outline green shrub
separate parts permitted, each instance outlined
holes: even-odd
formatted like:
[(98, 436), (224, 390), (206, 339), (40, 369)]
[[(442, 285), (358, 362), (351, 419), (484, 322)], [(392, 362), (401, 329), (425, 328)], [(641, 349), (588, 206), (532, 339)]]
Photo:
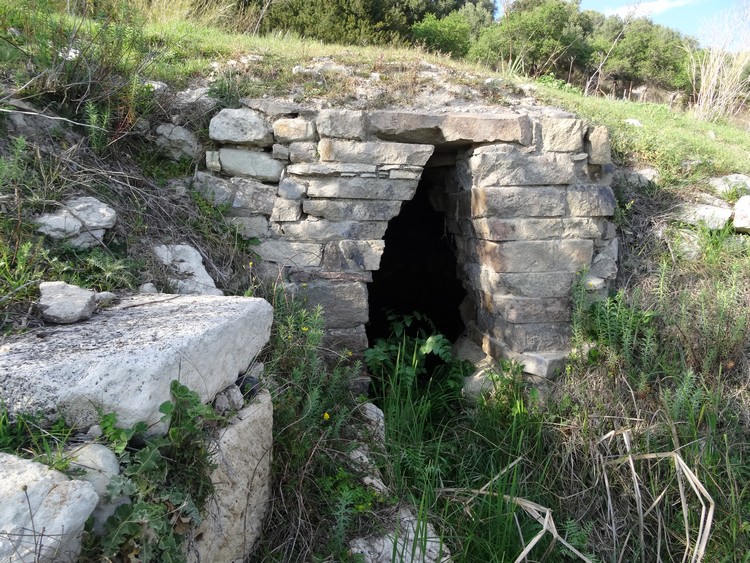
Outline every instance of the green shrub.
[(465, 17), (458, 12), (453, 12), (446, 17), (439, 19), (433, 14), (427, 14), (423, 20), (412, 25), (412, 36), (416, 42), (424, 45), (427, 49), (440, 52), (461, 58), (467, 54), (471, 45), (471, 28)]

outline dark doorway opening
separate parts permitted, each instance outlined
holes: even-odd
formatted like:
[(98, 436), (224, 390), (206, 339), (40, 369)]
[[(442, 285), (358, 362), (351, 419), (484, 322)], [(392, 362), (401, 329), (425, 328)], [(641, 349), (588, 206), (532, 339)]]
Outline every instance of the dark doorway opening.
[(466, 328), (458, 308), (467, 294), (457, 276), (457, 261), (445, 222), (444, 213), (435, 210), (430, 201), (445, 193), (445, 180), (440, 172), (450, 170), (446, 167), (425, 172), (413, 199), (404, 203), (398, 216), (390, 221), (385, 236), (385, 247), (379, 270), (373, 272), (373, 280), (368, 286), (369, 310), (370, 321), (367, 326), (367, 336), (371, 345), (379, 338), (387, 338), (390, 331), (390, 324), (387, 318), (389, 312), (407, 316), (416, 311), (423, 314), (433, 322), (436, 330), (454, 342)]

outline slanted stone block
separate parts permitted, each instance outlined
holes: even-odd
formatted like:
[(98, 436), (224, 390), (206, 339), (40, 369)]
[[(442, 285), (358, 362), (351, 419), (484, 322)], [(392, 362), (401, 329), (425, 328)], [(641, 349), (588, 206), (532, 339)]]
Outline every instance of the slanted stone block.
[(750, 232), (750, 196), (745, 195), (740, 198), (735, 205), (734, 214), (734, 227), (736, 231), (746, 233)]
[(589, 163), (596, 165), (611, 164), (611, 154), (610, 139), (608, 129), (604, 126), (589, 127), (588, 135), (586, 139), (586, 151), (589, 156)]
[(344, 140), (323, 139), (319, 142), (318, 149), (321, 161), (327, 162), (332, 161), (347, 163), (359, 163), (398, 164), (424, 166), (434, 150), (434, 146), (422, 144), (413, 144), (386, 142), (360, 142)]
[(449, 195), (449, 200), (453, 197), (458, 197), (459, 216), (476, 218), (481, 217), (509, 218), (516, 217), (561, 217), (567, 214), (567, 202), (565, 189), (557, 187), (543, 186), (526, 188), (520, 187), (489, 187), (473, 189), (469, 192), (462, 192), (456, 196)]
[(257, 214), (270, 215), (274, 209), (276, 187), (259, 182), (252, 179), (235, 177), (230, 180), (230, 184), (234, 187), (236, 191), (232, 206), (235, 210), (239, 209), (246, 210), (253, 214)]
[(362, 221), (388, 221), (397, 215), (401, 206), (401, 201), (379, 200), (344, 200), (317, 199), (303, 201), (303, 213), (325, 219), (337, 221), (349, 220)]
[(340, 221), (318, 220), (306, 220), (295, 223), (291, 223), (283, 225), (283, 234), (289, 240), (312, 240), (322, 242), (347, 239), (358, 240), (371, 240), (380, 239), (384, 236), (387, 226), (387, 221), (354, 221), (348, 220)]

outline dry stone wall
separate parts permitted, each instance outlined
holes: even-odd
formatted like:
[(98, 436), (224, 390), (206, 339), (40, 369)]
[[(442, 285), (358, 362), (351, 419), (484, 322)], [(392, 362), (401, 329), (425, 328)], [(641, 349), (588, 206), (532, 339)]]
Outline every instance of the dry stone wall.
[(268, 100), (243, 100), (244, 108), (222, 110), (210, 123), (210, 135), (217, 147), (206, 155), (207, 172), (198, 172), (193, 185), (217, 204), (231, 204), (230, 219), (247, 238), (258, 238), (262, 276), (278, 278), (312, 305), (323, 305), (329, 344), (358, 352), (368, 346), (365, 327), (369, 317), (367, 287), (380, 263), (388, 222), (399, 214), (403, 202), (413, 198), (426, 168), (441, 178), (439, 192), (430, 199), (445, 216), (458, 261), (458, 274), (469, 297), (463, 315), (471, 337), (492, 355), (521, 359), (530, 373), (549, 375), (570, 346), (570, 291), (577, 272), (589, 268), (588, 287), (604, 291), (617, 272), (617, 242), (611, 218), (616, 202), (608, 183), (611, 170), (608, 133), (558, 110), (536, 109), (483, 114), (392, 111), (316, 110)]

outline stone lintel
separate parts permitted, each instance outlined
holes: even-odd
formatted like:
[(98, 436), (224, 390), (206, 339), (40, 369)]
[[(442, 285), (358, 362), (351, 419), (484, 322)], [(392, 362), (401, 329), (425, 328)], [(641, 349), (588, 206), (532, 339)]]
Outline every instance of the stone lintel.
[(405, 179), (386, 179), (354, 177), (352, 178), (331, 178), (310, 180), (307, 191), (307, 195), (312, 198), (336, 198), (359, 199), (400, 200), (409, 200), (413, 198), (418, 185), (418, 181)]
[(313, 199), (303, 201), (303, 212), (316, 217), (336, 221), (352, 220), (357, 221), (388, 221), (398, 215), (402, 201), (378, 200)]
[(347, 140), (327, 139), (323, 138), (318, 145), (318, 151), (322, 162), (362, 163), (367, 164), (371, 163), (380, 164), (399, 164), (417, 166), (424, 166), (434, 150), (434, 146), (426, 144), (413, 144), (386, 142), (360, 142)]

